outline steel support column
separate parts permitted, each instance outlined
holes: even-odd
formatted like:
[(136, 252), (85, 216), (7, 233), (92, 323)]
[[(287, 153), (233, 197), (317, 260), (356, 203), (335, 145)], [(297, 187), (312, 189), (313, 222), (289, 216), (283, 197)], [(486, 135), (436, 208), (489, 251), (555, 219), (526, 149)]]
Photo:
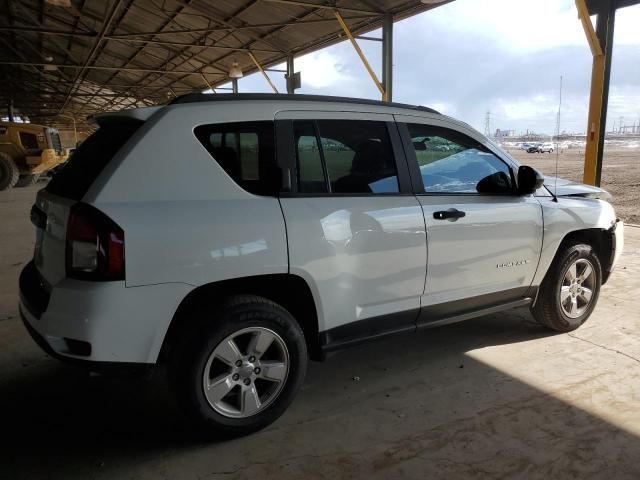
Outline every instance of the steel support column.
[(7, 109), (8, 117), (9, 122), (14, 122), (14, 115), (15, 117), (14, 110), (14, 104), (13, 100), (10, 100), (7, 105)]
[(393, 76), (393, 18), (392, 14), (388, 13), (384, 16), (382, 31), (382, 83), (384, 90), (383, 97), (383, 101), (392, 102)]
[(599, 115), (600, 125), (595, 174), (595, 185), (600, 187), (603, 161), (603, 153), (609, 94), (610, 79), (612, 59), (613, 41), (616, 9), (613, 0), (609, 0), (606, 10), (598, 14), (596, 26), (596, 33), (603, 47), (604, 55), (602, 97)]
[(233, 78), (231, 81), (232, 85), (232, 93), (237, 94), (238, 92), (238, 80), (237, 78)]
[(585, 154), (585, 160), (583, 178), (584, 183), (599, 186), (601, 182), (601, 177), (604, 141), (606, 130), (606, 120), (608, 101), (615, 16), (615, 3), (611, 0), (603, 0), (601, 10), (598, 11), (595, 32), (592, 26), (588, 11), (584, 0), (576, 0), (576, 4), (593, 56), (591, 85)]

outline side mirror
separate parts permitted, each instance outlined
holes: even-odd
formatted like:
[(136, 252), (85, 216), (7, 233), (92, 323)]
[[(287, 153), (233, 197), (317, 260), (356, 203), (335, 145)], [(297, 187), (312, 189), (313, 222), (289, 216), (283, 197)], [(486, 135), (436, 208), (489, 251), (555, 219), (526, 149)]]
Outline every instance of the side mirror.
[(532, 194), (541, 187), (544, 185), (544, 176), (540, 172), (533, 168), (528, 166), (520, 166), (518, 172), (518, 194), (525, 195)]
[(497, 194), (512, 193), (513, 189), (510, 178), (507, 174), (501, 171), (498, 171), (481, 179), (476, 186), (477, 193), (488, 194)]

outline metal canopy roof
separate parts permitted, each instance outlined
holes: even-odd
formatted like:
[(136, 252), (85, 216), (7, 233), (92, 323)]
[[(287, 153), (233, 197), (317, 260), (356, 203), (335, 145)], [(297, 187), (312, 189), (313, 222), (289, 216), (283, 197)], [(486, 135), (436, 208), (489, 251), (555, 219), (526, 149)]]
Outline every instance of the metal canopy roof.
[(63, 115), (81, 119), (101, 111), (158, 104), (185, 93), (200, 91), (229, 82), (228, 72), (235, 61), (246, 75), (256, 71), (257, 67), (250, 53), (263, 68), (284, 62), (288, 56), (309, 52), (346, 39), (334, 13), (338, 10), (353, 34), (361, 34), (380, 27), (386, 13), (398, 20), (441, 5), (453, 0), (304, 0), (39, 0), (4, 0), (0, 5), (0, 100), (2, 106), (13, 100), (15, 109), (42, 123), (65, 122)]
[(586, 4), (590, 15), (595, 15), (601, 12), (605, 9), (610, 8), (617, 9), (635, 5), (640, 4), (640, 0), (586, 0)]

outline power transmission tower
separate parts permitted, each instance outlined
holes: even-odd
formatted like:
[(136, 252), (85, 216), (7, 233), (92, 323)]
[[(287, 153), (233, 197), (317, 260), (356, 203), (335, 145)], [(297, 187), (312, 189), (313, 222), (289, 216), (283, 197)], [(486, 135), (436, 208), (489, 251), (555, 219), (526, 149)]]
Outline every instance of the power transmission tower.
[(491, 136), (491, 132), (490, 121), (491, 113), (488, 109), (485, 116), (485, 121), (484, 134), (487, 138)]
[[(560, 143), (559, 142), (560, 138), (560, 130), (561, 114), (562, 98), (563, 76), (560, 76), (559, 104), (557, 113), (556, 126), (556, 142)], [(556, 152), (557, 154), (559, 149), (556, 143)]]

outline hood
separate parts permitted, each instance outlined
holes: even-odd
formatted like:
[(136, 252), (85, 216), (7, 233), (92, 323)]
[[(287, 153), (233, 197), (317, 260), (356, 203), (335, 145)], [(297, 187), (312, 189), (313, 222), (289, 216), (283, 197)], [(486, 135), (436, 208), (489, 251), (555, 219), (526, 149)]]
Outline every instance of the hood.
[(563, 197), (579, 197), (600, 199), (605, 200), (609, 200), (612, 198), (610, 193), (598, 187), (588, 185), (565, 179), (547, 176), (545, 175), (544, 186), (553, 193), (555, 189), (556, 196)]

